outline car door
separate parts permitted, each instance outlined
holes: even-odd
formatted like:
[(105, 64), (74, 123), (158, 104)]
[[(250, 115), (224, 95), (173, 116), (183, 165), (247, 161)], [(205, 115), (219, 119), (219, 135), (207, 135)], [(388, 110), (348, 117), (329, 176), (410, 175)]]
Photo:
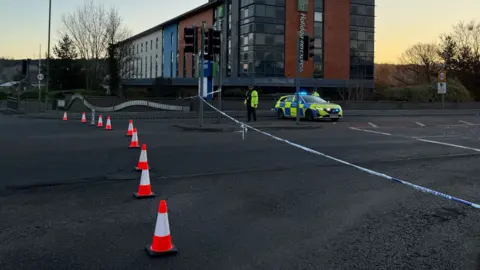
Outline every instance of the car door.
[[(297, 113), (296, 105), (297, 106), (296, 96), (292, 96), (291, 110), (292, 114), (291, 115), (292, 117), (296, 117)], [(304, 102), (302, 98), (300, 96), (299, 113), (300, 113), (299, 116), (302, 117), (304, 116), (304, 111), (303, 106), (304, 108)]]
[(289, 97), (288, 95), (285, 101), (285, 106), (284, 113), (285, 117), (292, 117), (292, 107), (291, 105), (293, 101), (293, 97), (291, 94)]

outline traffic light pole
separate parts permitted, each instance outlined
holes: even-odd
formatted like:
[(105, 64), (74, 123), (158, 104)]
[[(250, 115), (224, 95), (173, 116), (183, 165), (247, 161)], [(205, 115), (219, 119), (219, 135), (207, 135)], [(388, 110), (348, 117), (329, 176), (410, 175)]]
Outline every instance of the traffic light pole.
[(299, 97), (299, 92), (300, 88), (299, 85), (300, 65), (300, 61), (304, 61), (301, 59), (300, 52), (300, 38), (304, 38), (300, 36), (300, 32), (297, 32), (297, 37), (296, 48), (297, 46), (296, 53), (296, 73), (295, 80), (296, 94), (295, 98), (296, 104), (296, 124), (300, 123), (299, 108), (299, 104), (300, 102)]
[[(228, 64), (226, 60), (226, 52), (228, 49), (227, 32), (228, 34), (228, 21), (225, 16), (225, 12), (224, 15), (222, 19), (220, 20), (221, 24), (221, 33), (222, 31), (220, 47), (221, 48), (220, 57), (220, 63), (219, 67), (220, 71), (219, 75), (218, 100), (218, 110), (222, 111), (222, 101), (223, 81), (224, 77), (226, 77), (227, 70), (228, 68)], [(218, 114), (219, 118), (218, 119), (219, 124), (221, 122), (222, 116), (221, 114)], [(224, 4), (224, 10), (226, 10), (227, 4)], [(228, 15), (228, 10), (227, 13)]]
[[(198, 60), (198, 66), (200, 73), (199, 80), (200, 78), (199, 89), (199, 126), (202, 127), (204, 122), (204, 114), (203, 116), (204, 110), (204, 106), (202, 98), (203, 98), (204, 78), (204, 66), (205, 34), (205, 26), (206, 25), (202, 24), (201, 29), (201, 39), (200, 56)], [(194, 44), (195, 47), (199, 44)], [(197, 32), (196, 30), (195, 33)]]

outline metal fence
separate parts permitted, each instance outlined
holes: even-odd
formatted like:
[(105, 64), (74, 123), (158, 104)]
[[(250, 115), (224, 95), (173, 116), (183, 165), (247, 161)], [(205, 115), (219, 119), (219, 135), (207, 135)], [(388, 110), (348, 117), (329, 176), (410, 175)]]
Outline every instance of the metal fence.
[(12, 110), (17, 111), (19, 110), (19, 104), (20, 100), (18, 98), (14, 97), (7, 97), (6, 103), (6, 107), (8, 110)]

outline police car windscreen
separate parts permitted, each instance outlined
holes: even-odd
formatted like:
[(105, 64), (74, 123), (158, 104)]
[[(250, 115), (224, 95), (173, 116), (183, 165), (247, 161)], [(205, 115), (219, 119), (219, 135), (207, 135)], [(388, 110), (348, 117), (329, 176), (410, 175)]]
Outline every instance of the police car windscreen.
[(306, 103), (327, 103), (326, 101), (319, 97), (313, 96), (302, 96), (302, 97)]

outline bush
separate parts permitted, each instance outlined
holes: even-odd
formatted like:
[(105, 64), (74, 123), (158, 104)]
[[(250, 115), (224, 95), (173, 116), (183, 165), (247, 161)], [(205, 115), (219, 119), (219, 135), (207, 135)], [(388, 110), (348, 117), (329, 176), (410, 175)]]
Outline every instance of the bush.
[[(441, 101), (441, 96), (437, 92), (437, 86), (432, 84), (422, 84), (424, 85), (419, 85), (389, 88), (382, 91), (383, 98), (388, 100), (395, 101), (427, 102)], [(445, 101), (465, 102), (473, 100), (471, 94), (459, 81), (455, 80), (449, 80), (447, 83), (447, 93), (445, 96)]]

